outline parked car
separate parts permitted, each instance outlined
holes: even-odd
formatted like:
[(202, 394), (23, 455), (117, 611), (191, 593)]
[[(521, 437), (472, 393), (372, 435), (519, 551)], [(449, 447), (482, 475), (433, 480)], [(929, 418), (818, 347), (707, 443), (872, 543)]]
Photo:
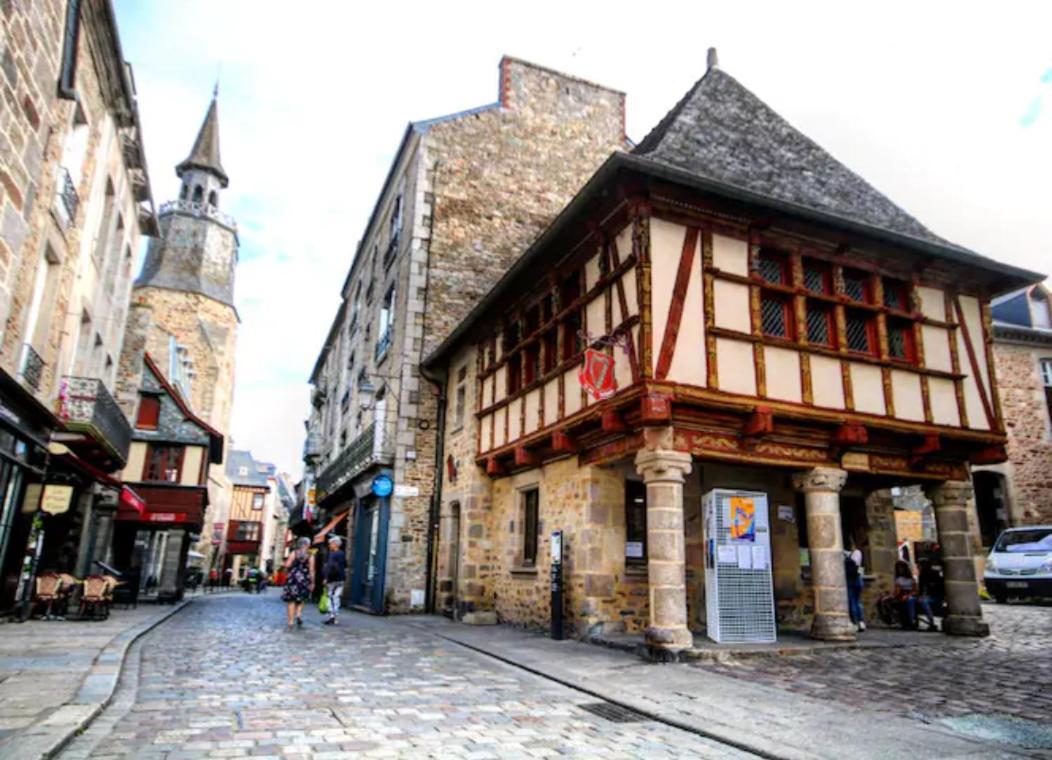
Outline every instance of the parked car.
[(1009, 597), (1029, 598), (1036, 597), (1052, 597), (1052, 526), (1026, 526), (1005, 530), (998, 538), (986, 562), (984, 579), (987, 590), (998, 603), (1005, 603)]

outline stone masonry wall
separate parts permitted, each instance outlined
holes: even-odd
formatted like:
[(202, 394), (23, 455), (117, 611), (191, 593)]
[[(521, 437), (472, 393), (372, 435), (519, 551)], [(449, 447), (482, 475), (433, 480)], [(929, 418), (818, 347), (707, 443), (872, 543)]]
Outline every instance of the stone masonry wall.
[(624, 146), (624, 94), (507, 57), (501, 61), (501, 107), (431, 126), (426, 138), (430, 180), (434, 202), (430, 258), (430, 277), (425, 331), (425, 355), (459, 323), (553, 219), (608, 156)]
[(1052, 524), (1052, 434), (1050, 430), (1050, 414), (1039, 370), (1039, 359), (1052, 359), (1052, 347), (1027, 346), (997, 341), (994, 345), (994, 358), (1001, 404), (1008, 436), (1007, 452), (1009, 460), (1005, 467), (1008, 475), (1011, 524)]
[[(396, 482), (415, 489), (418, 495), (392, 498), (386, 577), (386, 605), (388, 612), (410, 612), (411, 592), (426, 588), (430, 504), (434, 489), (438, 398), (432, 384), (421, 376), (417, 366), (518, 257), (613, 150), (623, 147), (623, 94), (509, 58), (501, 63), (500, 107), (429, 125), (416, 153), (404, 169), (406, 228), (413, 230), (409, 253), (401, 256), (397, 265), (398, 299), (392, 358), (375, 368), (378, 374), (395, 377), (392, 385), (399, 398), (397, 437), (394, 468)], [(374, 299), (379, 300), (385, 290), (378, 288)], [(473, 455), (461, 458), (468, 467)]]
[(76, 67), (76, 92), (87, 123), (87, 141), (76, 190), (80, 201), (74, 218), (66, 224), (60, 221), (56, 189), (75, 103), (58, 97), (57, 89), (66, 3), (56, 0), (31, 3), (8, 2), (0, 4), (0, 190), (0, 318), (4, 327), (0, 348), (0, 366), (12, 374), (18, 373), (23, 344), (32, 337), (25, 335), (35, 281), (46, 272), (41, 262), (46, 246), (51, 262), (58, 267), (52, 288), (41, 305), (38, 324), (46, 325), (46, 335), (34, 346), (45, 364), (37, 396), (49, 404), (57, 386), (59, 357), (68, 355), (71, 337), (65, 333), (65, 317), (76, 285), (77, 267), (86, 220), (95, 218), (95, 209), (88, 203), (95, 198), (104, 135), (112, 134), (113, 124), (93, 60), (87, 10), (83, 11)]

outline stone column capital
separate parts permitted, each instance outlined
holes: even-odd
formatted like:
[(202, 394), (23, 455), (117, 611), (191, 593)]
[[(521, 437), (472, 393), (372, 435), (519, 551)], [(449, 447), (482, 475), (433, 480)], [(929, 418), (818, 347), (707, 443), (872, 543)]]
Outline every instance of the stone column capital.
[(812, 469), (794, 473), (792, 479), (794, 489), (803, 493), (820, 492), (839, 493), (847, 480), (847, 472), (841, 469), (835, 468), (818, 467)]
[(683, 484), (686, 475), (692, 470), (692, 456), (688, 453), (670, 450), (642, 450), (636, 453), (635, 462), (637, 473), (642, 476), (646, 483), (669, 482)]
[(925, 493), (936, 507), (951, 506), (966, 506), (969, 501), (974, 498), (974, 490), (970, 481), (945, 481), (944, 482), (925, 488)]

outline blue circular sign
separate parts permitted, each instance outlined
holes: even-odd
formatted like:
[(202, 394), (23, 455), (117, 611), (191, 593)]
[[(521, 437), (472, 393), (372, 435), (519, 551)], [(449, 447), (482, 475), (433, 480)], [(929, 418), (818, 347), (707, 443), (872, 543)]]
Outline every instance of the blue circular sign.
[(374, 495), (381, 497), (389, 496), (393, 490), (393, 482), (391, 478), (385, 475), (377, 475), (372, 482), (372, 491)]

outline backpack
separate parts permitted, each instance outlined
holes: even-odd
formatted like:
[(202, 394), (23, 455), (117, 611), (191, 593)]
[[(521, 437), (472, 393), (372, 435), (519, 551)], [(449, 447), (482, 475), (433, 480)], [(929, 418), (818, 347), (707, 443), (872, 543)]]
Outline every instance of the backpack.
[(844, 557), (845, 576), (848, 583), (852, 583), (858, 580), (859, 576), (859, 567), (849, 555)]

